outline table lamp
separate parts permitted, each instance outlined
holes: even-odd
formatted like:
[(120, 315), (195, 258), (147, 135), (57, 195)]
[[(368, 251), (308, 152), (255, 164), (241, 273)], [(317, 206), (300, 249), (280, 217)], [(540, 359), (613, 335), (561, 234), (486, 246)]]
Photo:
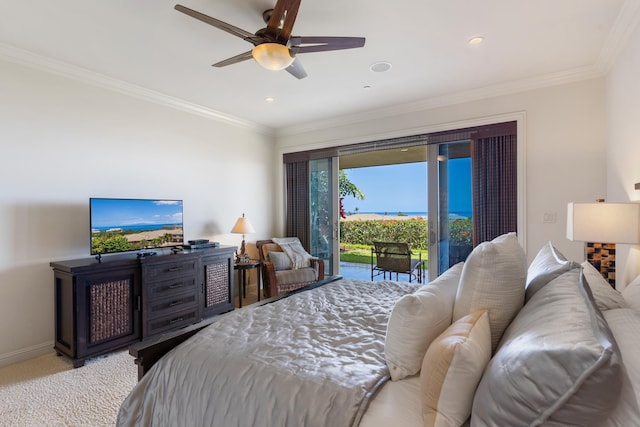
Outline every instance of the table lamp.
[(586, 258), (603, 276), (611, 285), (615, 288), (615, 244), (640, 244), (640, 204), (634, 203), (605, 203), (603, 199), (594, 203), (569, 203), (567, 213), (567, 238), (572, 241), (581, 241), (586, 242)]
[(242, 234), (242, 241), (239, 256), (244, 258), (245, 252), (245, 234), (254, 233), (255, 231), (253, 227), (249, 221), (245, 217), (244, 212), (241, 217), (237, 220), (230, 233)]

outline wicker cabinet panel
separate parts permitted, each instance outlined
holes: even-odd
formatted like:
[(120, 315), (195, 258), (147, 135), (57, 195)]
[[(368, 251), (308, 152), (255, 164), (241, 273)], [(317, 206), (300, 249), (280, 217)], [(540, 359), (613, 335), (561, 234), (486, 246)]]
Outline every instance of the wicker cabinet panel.
[(128, 334), (132, 334), (133, 324), (132, 319), (133, 315), (132, 286), (131, 278), (126, 278), (98, 283), (89, 285), (89, 344), (94, 344), (98, 342), (119, 337)]
[(233, 269), (233, 254), (226, 256), (203, 257), (202, 262), (203, 266), (204, 298), (203, 317), (207, 317), (234, 309), (233, 300), (233, 282), (234, 278)]

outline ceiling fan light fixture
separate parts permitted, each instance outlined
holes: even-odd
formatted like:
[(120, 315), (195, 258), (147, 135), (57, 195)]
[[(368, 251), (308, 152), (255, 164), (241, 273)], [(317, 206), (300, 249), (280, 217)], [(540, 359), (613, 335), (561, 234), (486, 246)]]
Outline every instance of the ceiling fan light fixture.
[(277, 43), (263, 43), (254, 47), (252, 51), (252, 55), (256, 62), (266, 69), (275, 71), (282, 70), (288, 67), (293, 63), (295, 58), (291, 56), (287, 46)]

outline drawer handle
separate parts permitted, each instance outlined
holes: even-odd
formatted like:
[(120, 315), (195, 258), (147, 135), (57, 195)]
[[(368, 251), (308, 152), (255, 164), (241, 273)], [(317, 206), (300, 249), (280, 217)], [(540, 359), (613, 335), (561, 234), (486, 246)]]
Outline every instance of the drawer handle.
[(176, 283), (171, 285), (170, 284), (169, 289), (175, 289), (183, 287), (183, 283)]
[(174, 272), (179, 271), (184, 269), (184, 267), (182, 266), (173, 266), (175, 267), (168, 268), (167, 271), (170, 272)]
[(179, 317), (174, 319), (173, 319), (169, 321), (169, 324), (172, 324), (180, 322), (184, 320), (184, 318), (183, 317)]
[(182, 300), (179, 300), (171, 302), (168, 306), (171, 307), (175, 307), (175, 306), (183, 304), (185, 302)]

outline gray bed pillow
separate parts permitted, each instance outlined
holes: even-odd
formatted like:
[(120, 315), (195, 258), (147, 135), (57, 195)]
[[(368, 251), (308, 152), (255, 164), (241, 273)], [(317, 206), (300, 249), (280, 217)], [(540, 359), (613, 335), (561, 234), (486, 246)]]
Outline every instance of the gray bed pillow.
[(497, 352), (487, 367), (474, 397), (471, 426), (592, 425), (599, 425), (616, 408), (622, 385), (622, 370), (620, 353), (611, 331), (594, 301), (589, 288), (583, 284), (581, 269), (572, 269), (537, 291), (522, 309), (505, 332)]
[(573, 268), (580, 268), (580, 264), (567, 260), (565, 256), (549, 241), (547, 244), (542, 247), (530, 265), (527, 272), (525, 299), (526, 302), (541, 288), (556, 278)]

